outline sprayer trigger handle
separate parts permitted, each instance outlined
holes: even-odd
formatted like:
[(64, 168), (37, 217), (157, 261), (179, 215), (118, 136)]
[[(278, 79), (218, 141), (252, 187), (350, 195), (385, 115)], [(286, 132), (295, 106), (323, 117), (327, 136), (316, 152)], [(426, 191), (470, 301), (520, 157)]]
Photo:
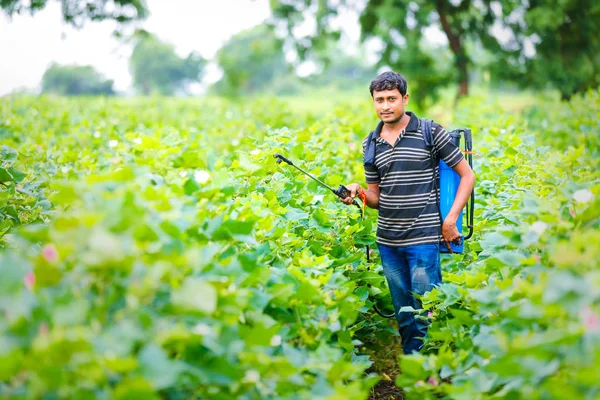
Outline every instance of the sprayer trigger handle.
[(351, 194), (350, 190), (345, 187), (344, 185), (340, 185), (338, 189), (334, 191), (335, 194), (342, 199), (344, 199), (350, 196)]

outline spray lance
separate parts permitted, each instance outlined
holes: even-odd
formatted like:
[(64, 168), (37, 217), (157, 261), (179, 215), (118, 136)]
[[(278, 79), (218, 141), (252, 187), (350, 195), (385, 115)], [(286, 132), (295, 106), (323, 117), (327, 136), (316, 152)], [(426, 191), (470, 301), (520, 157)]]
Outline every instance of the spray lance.
[[(339, 185), (338, 189), (334, 189), (298, 166), (288, 159), (280, 154), (275, 154), (276, 161), (279, 165), (282, 161), (295, 168), (329, 190), (341, 199), (345, 199), (351, 195), (351, 191), (343, 185)], [(355, 199), (352, 204), (357, 206), (361, 213), (361, 219), (364, 220), (365, 216), (366, 196), (363, 191), (359, 194), (362, 204), (362, 208)], [(390, 314), (384, 314), (374, 305), (374, 310), (381, 316), (385, 318), (391, 318), (395, 316), (394, 311)], [(367, 262), (370, 262), (370, 253), (369, 246), (366, 244), (366, 254)]]

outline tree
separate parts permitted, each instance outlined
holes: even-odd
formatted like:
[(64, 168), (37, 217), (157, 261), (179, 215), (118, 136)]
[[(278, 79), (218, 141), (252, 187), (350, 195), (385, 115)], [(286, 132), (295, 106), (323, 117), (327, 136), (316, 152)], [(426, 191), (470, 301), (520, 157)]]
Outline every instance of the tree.
[[(364, 9), (360, 9), (361, 40), (373, 37), (381, 39), (384, 45), (379, 64), (388, 66), (404, 74), (418, 86), (419, 97), (435, 94), (437, 89), (453, 81), (459, 85), (458, 96), (467, 95), (469, 90), (469, 70), (472, 65), (472, 56), (467, 52), (466, 42), (473, 41), (481, 43), (483, 47), (497, 57), (499, 67), (494, 71), (525, 81), (531, 77), (532, 71), (538, 75), (540, 83), (553, 76), (559, 90), (566, 79), (574, 90), (580, 90), (598, 81), (598, 41), (599, 7), (592, 7), (593, 0), (570, 0), (547, 2), (532, 0), (525, 2), (514, 0), (497, 1), (487, 0), (476, 1), (472, 0), (368, 0)], [(335, 8), (331, 2), (316, 0), (272, 0), (271, 5), (276, 21), (285, 21), (290, 35), (307, 18), (314, 18), (317, 28), (314, 33), (298, 40), (299, 55), (303, 56), (314, 46), (339, 35), (339, 31), (332, 27), (331, 19), (337, 15), (339, 7), (355, 7), (355, 2), (351, 0), (340, 0)], [(429, 28), (438, 28), (444, 33), (453, 56), (453, 69), (440, 69), (436, 62), (439, 51), (427, 51), (426, 32), (430, 32)], [(565, 79), (564, 67), (576, 60), (583, 60), (586, 78), (575, 83), (572, 77)], [(535, 57), (526, 57), (527, 43), (538, 39)], [(493, 26), (504, 30), (505, 35), (494, 34)], [(537, 70), (544, 70), (543, 75)]]
[(53, 93), (66, 96), (73, 95), (114, 95), (113, 84), (113, 80), (106, 80), (91, 66), (63, 66), (53, 63), (45, 72), (42, 79), (42, 92), (47, 93)]
[[(142, 19), (147, 16), (147, 7), (144, 0), (61, 0), (62, 12), (64, 21), (74, 26), (80, 27), (88, 20), (95, 21), (110, 20), (114, 20), (121, 23)], [(15, 14), (30, 13), (32, 15), (48, 6), (49, 0), (0, 0), (0, 7), (9, 17)]]
[(281, 42), (276, 37), (272, 29), (266, 26), (259, 26), (241, 32), (233, 36), (217, 53), (217, 61), (223, 72), (223, 78), (215, 84), (215, 89), (219, 94), (232, 95), (243, 93), (249, 94), (264, 90), (275, 78), (288, 74), (289, 70), (284, 55)]
[[(508, 21), (513, 34), (513, 48), (509, 48), (504, 54), (499, 55), (495, 63), (497, 76), (514, 80), (525, 86), (543, 87), (549, 84), (559, 90), (563, 100), (568, 100), (572, 95), (600, 86), (600, 7), (591, 0), (572, 0), (545, 2), (538, 0), (530, 0), (528, 8), (521, 18), (515, 18)], [(535, 48), (535, 55), (527, 55), (524, 50), (528, 44)]]
[(134, 47), (129, 64), (134, 86), (140, 93), (147, 95), (154, 93), (165, 95), (171, 95), (178, 91), (185, 91), (186, 85), (195, 82), (200, 82), (201, 74), (206, 62), (201, 56), (192, 52), (186, 58), (182, 58), (177, 55), (173, 45), (161, 41), (153, 34), (139, 30), (133, 36)]

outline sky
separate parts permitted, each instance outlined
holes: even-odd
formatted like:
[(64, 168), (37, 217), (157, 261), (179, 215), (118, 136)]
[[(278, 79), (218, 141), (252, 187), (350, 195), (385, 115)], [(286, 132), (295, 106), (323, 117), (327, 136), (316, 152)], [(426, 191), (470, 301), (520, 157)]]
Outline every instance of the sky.
[[(10, 19), (0, 11), (0, 96), (19, 88), (39, 89), (42, 76), (48, 66), (53, 62), (65, 64), (92, 65), (107, 78), (115, 80), (115, 89), (125, 91), (130, 88), (131, 78), (128, 69), (128, 61), (132, 46), (122, 44), (111, 35), (117, 25), (111, 21), (87, 23), (82, 29), (73, 28), (62, 22), (60, 3), (53, 1), (43, 10), (33, 15), (15, 15)], [(217, 50), (234, 34), (261, 23), (270, 16), (268, 0), (147, 0), (150, 16), (138, 26), (158, 35), (161, 40), (174, 44), (178, 55), (185, 56), (194, 50), (207, 59), (213, 58)], [(213, 65), (207, 71), (208, 79), (218, 80), (218, 69)]]

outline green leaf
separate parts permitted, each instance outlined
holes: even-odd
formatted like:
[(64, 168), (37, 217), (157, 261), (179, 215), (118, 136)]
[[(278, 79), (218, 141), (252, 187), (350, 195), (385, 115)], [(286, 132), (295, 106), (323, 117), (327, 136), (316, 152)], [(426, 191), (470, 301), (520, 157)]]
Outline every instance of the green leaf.
[(197, 311), (208, 314), (211, 314), (215, 312), (217, 305), (217, 291), (210, 283), (202, 280), (199, 278), (189, 277), (184, 280), (181, 288), (174, 291), (172, 295), (172, 303), (183, 310), (193, 311)]
[(187, 195), (192, 195), (202, 188), (194, 178), (190, 178), (185, 182), (184, 187), (184, 193)]
[(152, 385), (156, 389), (163, 389), (175, 385), (177, 377), (182, 370), (182, 366), (178, 363), (169, 359), (162, 348), (153, 344), (149, 344), (142, 349), (138, 355), (138, 359), (143, 375)]
[(402, 374), (406, 375), (416, 380), (425, 380), (427, 377), (427, 373), (423, 367), (425, 358), (421, 355), (406, 355), (401, 358), (401, 366)]
[(14, 177), (5, 169), (1, 167), (0, 168), (0, 183), (7, 183), (12, 182), (14, 181)]
[(215, 231), (212, 236), (212, 240), (226, 240), (238, 236), (246, 236), (251, 234), (255, 221), (239, 221), (230, 219), (222, 223)]
[(3, 210), (6, 206), (11, 195), (9, 191), (7, 191), (0, 189), (0, 210)]
[(160, 396), (154, 391), (150, 382), (142, 378), (137, 377), (135, 378), (128, 378), (118, 384), (114, 392), (114, 400), (160, 400)]
[(26, 176), (26, 174), (13, 168), (14, 167), (10, 167), (8, 170), (8, 171), (13, 177), (15, 182), (19, 183), (23, 181), (23, 180)]
[(357, 274), (354, 278), (355, 280), (375, 285), (376, 284), (381, 283), (385, 278), (377, 273), (372, 271), (366, 271), (359, 274)]
[(17, 151), (5, 145), (3, 145), (1, 150), (0, 151), (0, 155), (3, 161), (13, 161), (17, 159), (18, 153)]

